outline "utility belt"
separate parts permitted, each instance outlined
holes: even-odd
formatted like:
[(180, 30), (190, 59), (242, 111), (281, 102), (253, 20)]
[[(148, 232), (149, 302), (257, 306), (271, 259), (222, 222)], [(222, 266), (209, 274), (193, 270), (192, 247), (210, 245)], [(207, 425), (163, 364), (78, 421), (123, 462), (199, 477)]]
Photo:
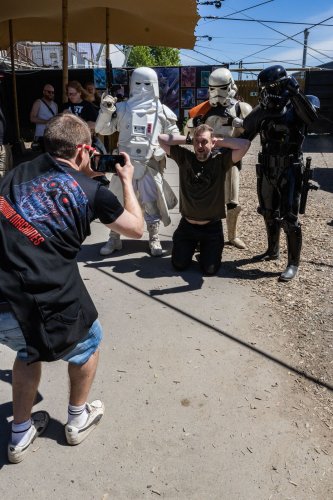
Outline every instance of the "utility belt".
[(284, 156), (280, 156), (268, 155), (262, 153), (258, 153), (258, 163), (266, 168), (271, 169), (277, 169), (282, 170), (287, 167), (291, 165), (296, 164), (300, 165), (302, 160), (298, 156), (293, 154)]

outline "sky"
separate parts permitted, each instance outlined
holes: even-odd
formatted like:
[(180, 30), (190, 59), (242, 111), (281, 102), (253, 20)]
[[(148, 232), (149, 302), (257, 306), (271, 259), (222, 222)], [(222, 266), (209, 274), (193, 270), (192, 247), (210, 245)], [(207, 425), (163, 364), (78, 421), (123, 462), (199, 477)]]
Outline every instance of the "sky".
[[(243, 74), (243, 79), (254, 79), (258, 72), (251, 72), (251, 69), (262, 69), (271, 65), (280, 63), (288, 69), (301, 67), (303, 56), (304, 30), (308, 28), (308, 46), (306, 62), (306, 66), (316, 66), (333, 61), (333, 0), (223, 0), (221, 8), (199, 4), (204, 2), (199, 0), (198, 11), (201, 18), (197, 25), (195, 33), (197, 39), (194, 50), (181, 50), (181, 65), (217, 65), (221, 63), (230, 63), (230, 69), (238, 68), (241, 60), (243, 67), (249, 71)], [(205, 16), (226, 17), (218, 20), (203, 19)], [(275, 21), (309, 24), (280, 24)], [(321, 23), (327, 19), (322, 25), (311, 27), (317, 23)], [(233, 17), (241, 20), (229, 20)], [(237, 77), (238, 72), (232, 74)]]

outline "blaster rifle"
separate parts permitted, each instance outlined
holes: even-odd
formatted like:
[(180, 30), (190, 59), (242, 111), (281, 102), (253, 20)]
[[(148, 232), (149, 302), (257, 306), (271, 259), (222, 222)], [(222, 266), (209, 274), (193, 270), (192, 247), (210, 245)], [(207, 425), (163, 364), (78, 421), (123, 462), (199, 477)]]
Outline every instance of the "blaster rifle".
[(299, 213), (304, 215), (306, 209), (307, 199), (309, 190), (318, 190), (320, 186), (317, 182), (313, 180), (313, 169), (311, 169), (311, 157), (307, 157), (305, 167), (303, 174), (303, 182), (301, 194), (300, 205)]

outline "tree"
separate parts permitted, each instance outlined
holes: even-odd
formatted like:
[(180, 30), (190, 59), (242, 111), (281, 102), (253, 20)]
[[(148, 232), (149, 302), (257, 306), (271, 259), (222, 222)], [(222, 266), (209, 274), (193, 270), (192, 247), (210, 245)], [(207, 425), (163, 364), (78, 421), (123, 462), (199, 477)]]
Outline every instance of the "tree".
[(181, 62), (179, 49), (163, 47), (133, 46), (132, 48), (127, 62), (127, 66), (132, 67), (149, 66), (147, 67), (156, 66), (179, 66)]

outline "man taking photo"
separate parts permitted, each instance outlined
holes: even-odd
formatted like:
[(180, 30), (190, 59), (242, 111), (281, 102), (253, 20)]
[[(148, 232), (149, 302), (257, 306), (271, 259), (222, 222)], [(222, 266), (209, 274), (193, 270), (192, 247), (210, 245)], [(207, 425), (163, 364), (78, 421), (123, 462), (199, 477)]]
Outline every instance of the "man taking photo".
[(97, 175), (90, 167), (90, 156), (92, 152), (90, 131), (86, 123), (71, 113), (53, 117), (47, 124), (44, 136), (46, 153), (31, 161), (20, 165), (8, 173), (0, 184), (0, 342), (18, 352), (13, 368), (13, 415), (12, 432), (8, 448), (8, 460), (14, 464), (22, 461), (34, 439), (44, 431), (49, 421), (48, 412), (41, 411), (31, 414), (41, 375), (41, 361), (67, 360), (70, 385), (68, 418), (65, 430), (67, 442), (73, 446), (83, 441), (99, 422), (104, 412), (104, 404), (98, 400), (90, 404), (87, 401), (98, 363), (98, 348), (103, 334), (97, 312), (80, 276), (76, 258), (83, 242), (90, 233), (90, 223), (97, 218), (109, 228), (131, 238), (140, 238), (143, 233), (143, 217), (132, 186), (133, 169), (128, 156), (124, 153), (125, 165), (116, 167), (124, 192), (124, 208), (110, 191), (91, 178)]

